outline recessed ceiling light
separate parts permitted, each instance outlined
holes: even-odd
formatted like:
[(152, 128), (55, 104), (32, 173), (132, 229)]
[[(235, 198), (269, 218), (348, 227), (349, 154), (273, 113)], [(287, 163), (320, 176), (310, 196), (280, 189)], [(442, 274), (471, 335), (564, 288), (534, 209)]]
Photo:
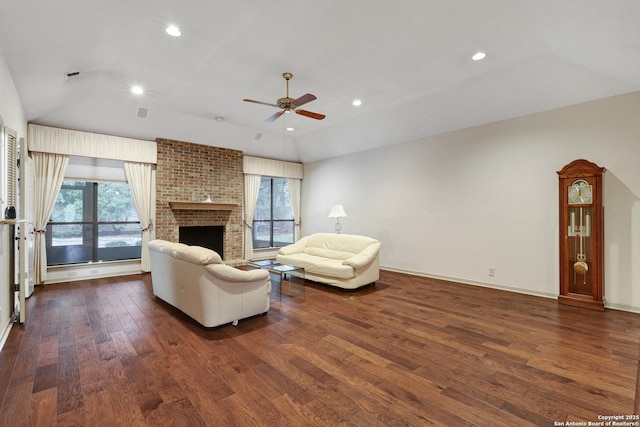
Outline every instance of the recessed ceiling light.
[(173, 25), (168, 25), (165, 30), (168, 35), (175, 37), (180, 37), (182, 34), (179, 28)]
[(481, 51), (477, 51), (472, 57), (471, 56), (472, 60), (477, 61), (484, 59), (486, 57), (486, 53)]
[(218, 122), (223, 122), (225, 120), (224, 117), (220, 116), (216, 116), (215, 118), (214, 116), (214, 120)]
[(362, 101), (359, 99), (355, 99), (352, 103), (353, 106), (358, 106), (362, 105)]
[(289, 131), (293, 131), (296, 130), (292, 127), (287, 127), (286, 130)]
[(131, 91), (135, 94), (139, 95), (143, 93), (144, 91), (142, 87), (137, 85), (135, 85), (131, 87)]

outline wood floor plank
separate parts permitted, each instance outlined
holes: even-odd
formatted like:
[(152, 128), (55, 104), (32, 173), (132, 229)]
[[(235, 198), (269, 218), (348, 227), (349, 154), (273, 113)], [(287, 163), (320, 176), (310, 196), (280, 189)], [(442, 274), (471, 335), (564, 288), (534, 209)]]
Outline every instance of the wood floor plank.
[(134, 425), (145, 426), (168, 425), (347, 426), (432, 425), (548, 425), (569, 421), (597, 421), (598, 414), (635, 413), (639, 409), (640, 315), (612, 310), (601, 312), (559, 305), (554, 300), (384, 271), (375, 286), (347, 292), (308, 281), (305, 296), (273, 296), (268, 315), (241, 320), (239, 324), (208, 329), (153, 296), (149, 274), (100, 279), (38, 287), (27, 303), (27, 324), (14, 326), (0, 355), (0, 425)]
[(15, 426), (26, 425), (26, 417), (29, 412), (29, 408), (31, 401), (33, 384), (28, 382), (23, 382), (13, 386), (9, 387), (4, 394), (5, 394), (2, 407), (0, 411), (0, 426)]
[(57, 389), (55, 388), (49, 388), (43, 391), (35, 393), (32, 396), (29, 410), (28, 421), (28, 426), (38, 426), (47, 427), (52, 425), (53, 420), (57, 420)]
[(25, 334), (25, 327), (22, 325), (18, 325), (13, 327), (8, 337), (0, 354), (0, 405), (4, 398), (7, 390), (13, 378), (12, 377), (18, 358)]

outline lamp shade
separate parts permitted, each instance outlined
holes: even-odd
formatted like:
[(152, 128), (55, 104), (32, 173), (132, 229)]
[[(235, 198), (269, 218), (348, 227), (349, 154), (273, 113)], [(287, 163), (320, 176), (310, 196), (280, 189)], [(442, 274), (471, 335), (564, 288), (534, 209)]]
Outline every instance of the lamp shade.
[(328, 217), (335, 218), (347, 217), (347, 215), (344, 209), (343, 205), (339, 204), (338, 205), (334, 205), (332, 206), (329, 214)]

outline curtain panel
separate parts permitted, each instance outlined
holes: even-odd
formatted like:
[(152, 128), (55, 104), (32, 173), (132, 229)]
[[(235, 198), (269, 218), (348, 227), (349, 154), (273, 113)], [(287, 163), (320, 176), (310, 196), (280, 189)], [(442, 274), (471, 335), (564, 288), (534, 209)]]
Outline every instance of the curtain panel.
[(148, 243), (153, 238), (154, 234), (152, 221), (155, 202), (153, 202), (153, 195), (155, 191), (154, 181), (152, 176), (153, 172), (151, 164), (143, 163), (125, 162), (124, 166), (133, 201), (139, 217), (142, 231), (141, 268), (142, 272), (147, 272), (151, 271)]
[(292, 209), (294, 218), (294, 242), (298, 241), (300, 237), (301, 225), (300, 206), (301, 180), (294, 178), (288, 178), (287, 180), (288, 188), (290, 196)]
[(28, 149), (32, 152), (41, 152), (86, 157), (156, 164), (157, 160), (157, 145), (155, 141), (140, 140), (86, 132), (29, 124), (28, 129)]
[(245, 228), (244, 237), (244, 259), (251, 260), (253, 256), (252, 226), (260, 188), (261, 176), (257, 175), (245, 174), (245, 188), (244, 203), (245, 215), (244, 224)]
[(47, 267), (46, 244), (45, 234), (48, 221), (51, 215), (64, 178), (66, 168), (70, 157), (57, 154), (35, 152), (32, 154), (34, 166), (34, 211), (35, 216), (34, 221), (35, 234), (34, 239), (34, 284), (42, 284), (47, 278)]

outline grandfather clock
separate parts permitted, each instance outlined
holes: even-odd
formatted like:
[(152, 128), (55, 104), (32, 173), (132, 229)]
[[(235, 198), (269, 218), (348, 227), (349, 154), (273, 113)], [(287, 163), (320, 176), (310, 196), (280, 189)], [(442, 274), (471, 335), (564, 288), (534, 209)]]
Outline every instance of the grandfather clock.
[(604, 219), (602, 178), (605, 168), (583, 159), (572, 161), (558, 172), (559, 178), (559, 211), (560, 233), (560, 290), (558, 298), (559, 303), (604, 311)]

